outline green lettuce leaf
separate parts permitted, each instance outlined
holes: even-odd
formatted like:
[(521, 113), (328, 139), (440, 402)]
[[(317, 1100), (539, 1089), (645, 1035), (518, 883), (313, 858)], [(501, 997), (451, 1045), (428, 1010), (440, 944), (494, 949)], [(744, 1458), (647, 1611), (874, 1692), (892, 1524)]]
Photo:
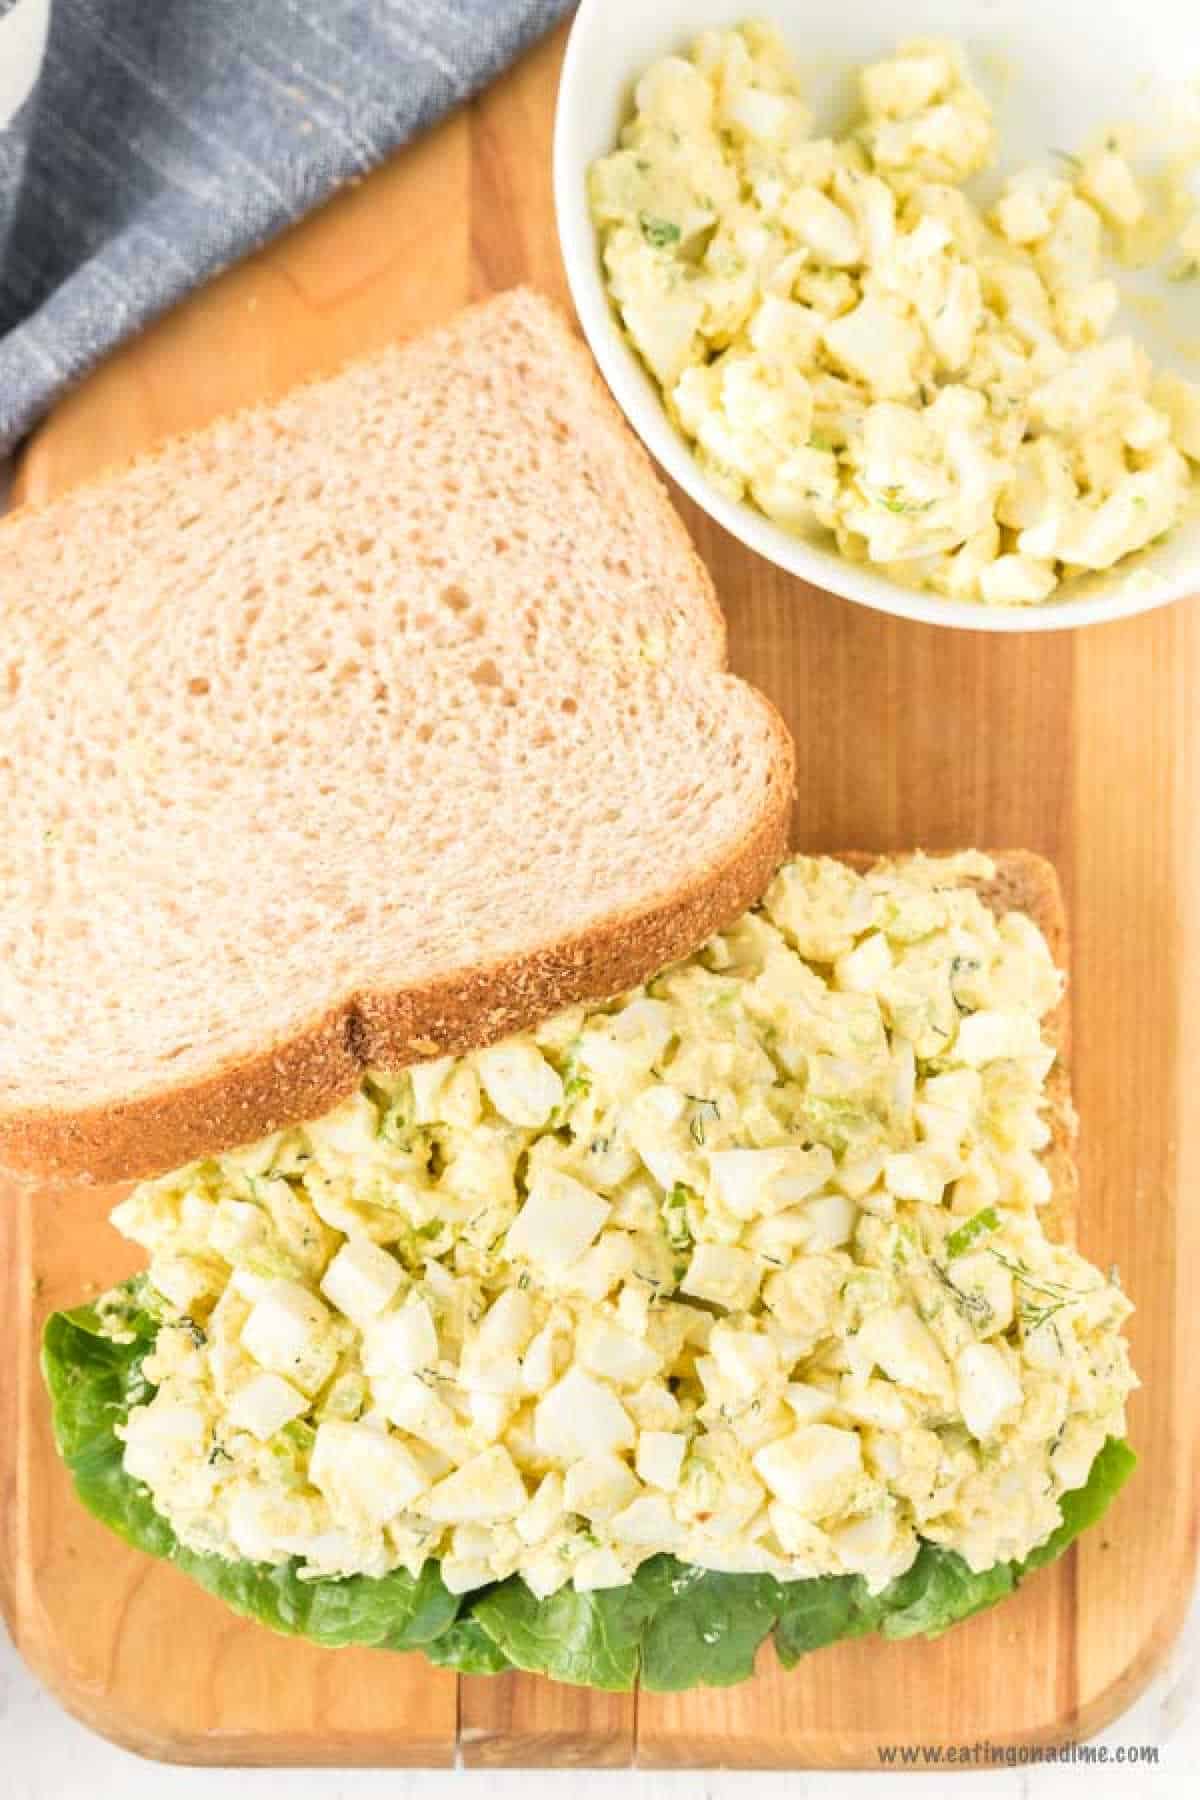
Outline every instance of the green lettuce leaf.
[(710, 1572), (661, 1555), (642, 1565), (634, 1579), (654, 1605), (642, 1637), (640, 1678), (643, 1686), (654, 1691), (676, 1691), (697, 1685), (728, 1686), (751, 1677), (757, 1651), (779, 1614), (781, 1586), (769, 1576)]
[(775, 1648), (782, 1664), (790, 1670), (802, 1655), (841, 1640), (861, 1636), (876, 1630), (882, 1613), (882, 1597), (870, 1595), (862, 1576), (830, 1576), (780, 1584), (780, 1610), (775, 1632)]
[(918, 1635), (930, 1637), (1000, 1600), (1015, 1589), (1019, 1566), (1003, 1562), (981, 1573), (974, 1573), (958, 1554), (924, 1543), (911, 1567), (884, 1590), (878, 1628), (883, 1636), (895, 1639)]
[(568, 1585), (545, 1599), (538, 1599), (519, 1577), (513, 1577), (475, 1596), (469, 1613), (512, 1666), (565, 1683), (616, 1691), (629, 1691), (637, 1674), (644, 1629), (652, 1614), (656, 1598), (651, 1588), (635, 1580), (625, 1587), (580, 1592)]
[[(770, 1632), (785, 1668), (824, 1645), (874, 1632), (888, 1639), (935, 1635), (1010, 1594), (1023, 1577), (1060, 1555), (1080, 1532), (1098, 1520), (1137, 1462), (1127, 1443), (1111, 1438), (1096, 1458), (1086, 1485), (1063, 1496), (1061, 1526), (1025, 1560), (976, 1573), (954, 1552), (925, 1542), (911, 1568), (875, 1596), (858, 1575), (781, 1583), (768, 1576), (720, 1574), (658, 1556), (644, 1563), (629, 1586), (581, 1593), (568, 1586), (541, 1601), (516, 1576), (460, 1600), (449, 1594), (432, 1563), (415, 1579), (401, 1570), (385, 1577), (301, 1580), (293, 1562), (277, 1566), (230, 1562), (187, 1550), (152, 1506), (147, 1491), (125, 1474), (116, 1427), (154, 1392), (141, 1370), (158, 1330), (153, 1293), (136, 1281), (102, 1305), (51, 1317), (43, 1341), (43, 1368), (52, 1403), (56, 1441), (84, 1505), (129, 1543), (170, 1560), (237, 1611), (281, 1632), (304, 1636), (329, 1647), (357, 1644), (400, 1650), (422, 1648), (433, 1663), (465, 1673), (496, 1673), (515, 1667), (567, 1683), (625, 1692), (637, 1681), (656, 1692), (733, 1684), (751, 1676), (757, 1651)], [(102, 1328), (115, 1317), (129, 1341), (117, 1344)]]
[(422, 1647), (427, 1658), (437, 1666), (449, 1668), (464, 1674), (494, 1674), (503, 1672), (513, 1667), (498, 1645), (491, 1639), (476, 1618), (467, 1616), (458, 1619), (436, 1638)]
[(282, 1633), (300, 1635), (332, 1648), (353, 1643), (400, 1650), (423, 1646), (448, 1628), (458, 1612), (458, 1602), (445, 1588), (435, 1565), (426, 1565), (418, 1579), (400, 1570), (377, 1580), (367, 1577), (300, 1579), (295, 1562), (273, 1565), (236, 1562), (194, 1552), (179, 1543), (166, 1520), (153, 1509), (147, 1490), (125, 1474), (116, 1428), (134, 1406), (147, 1402), (154, 1390), (142, 1374), (142, 1364), (153, 1343), (158, 1321), (148, 1312), (130, 1306), (120, 1320), (131, 1340), (122, 1344), (103, 1334), (97, 1309), (87, 1307), (50, 1318), (43, 1338), (42, 1367), (51, 1398), (56, 1441), (83, 1504), (98, 1518), (135, 1547), (171, 1561), (236, 1611)]

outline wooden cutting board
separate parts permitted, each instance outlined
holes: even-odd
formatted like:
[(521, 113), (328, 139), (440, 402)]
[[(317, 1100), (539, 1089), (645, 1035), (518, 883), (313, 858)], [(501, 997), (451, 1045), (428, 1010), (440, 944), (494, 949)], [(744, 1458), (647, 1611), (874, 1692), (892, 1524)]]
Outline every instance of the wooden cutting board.
[[(753, 1685), (676, 1697), (592, 1695), (520, 1676), (456, 1681), (413, 1657), (307, 1648), (240, 1622), (175, 1572), (120, 1546), (76, 1506), (54, 1454), (37, 1369), (37, 1340), (46, 1310), (80, 1301), (133, 1265), (106, 1221), (108, 1196), (83, 1190), (0, 1195), (0, 1334), (0, 1591), (19, 1648), (71, 1710), (116, 1740), (160, 1757), (214, 1763), (442, 1763), (509, 1764), (879, 1766), (878, 1744), (1059, 1741), (1098, 1729), (1140, 1690), (1177, 1631), (1193, 1577), (1196, 1533), (1198, 1308), (1183, 1284), (1200, 1265), (1200, 1119), (1191, 1095), (1200, 1071), (1200, 611), (1194, 603), (1080, 634), (1010, 637), (944, 632), (888, 619), (813, 590), (760, 562), (681, 501), (729, 613), (732, 662), (782, 708), (800, 747), (795, 839), (803, 848), (1022, 845), (1047, 853), (1061, 868), (1074, 920), (1076, 1092), (1083, 1123), (1082, 1247), (1100, 1264), (1115, 1262), (1139, 1307), (1131, 1333), (1144, 1388), (1130, 1414), (1142, 1470), (1101, 1529), (1007, 1604), (930, 1644), (859, 1643), (820, 1652), (785, 1676), (767, 1650)], [(269, 249), (216, 282), (118, 356), (61, 405), (27, 450), (18, 492), (36, 502), (161, 438), (445, 316), (467, 300), (524, 280), (566, 299), (552, 216), (549, 153), (561, 34), (484, 97)]]

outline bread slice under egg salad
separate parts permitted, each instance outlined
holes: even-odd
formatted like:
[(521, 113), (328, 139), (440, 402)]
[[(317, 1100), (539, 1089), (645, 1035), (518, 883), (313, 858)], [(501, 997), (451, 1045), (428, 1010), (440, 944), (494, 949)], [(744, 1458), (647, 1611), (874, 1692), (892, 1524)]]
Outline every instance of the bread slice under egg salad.
[(780, 868), (759, 905), (640, 988), (469, 1054), (366, 1077), (353, 1097), (319, 1120), (139, 1185), (113, 1212), (114, 1224), (150, 1254), (146, 1273), (46, 1327), (44, 1359), (59, 1446), (85, 1504), (133, 1544), (171, 1559), (241, 1612), (324, 1643), (423, 1649), (433, 1662), (475, 1673), (517, 1667), (600, 1688), (713, 1686), (746, 1678), (768, 1633), (783, 1663), (843, 1636), (932, 1634), (1003, 1596), (1099, 1516), (1132, 1467), (1123, 1410), (1134, 1382), (1121, 1329), (1131, 1303), (1067, 1242), (1071, 1113), (1062, 1078), (1061, 922), (1052, 872), (1036, 858), (969, 855), (879, 861), (798, 856)]

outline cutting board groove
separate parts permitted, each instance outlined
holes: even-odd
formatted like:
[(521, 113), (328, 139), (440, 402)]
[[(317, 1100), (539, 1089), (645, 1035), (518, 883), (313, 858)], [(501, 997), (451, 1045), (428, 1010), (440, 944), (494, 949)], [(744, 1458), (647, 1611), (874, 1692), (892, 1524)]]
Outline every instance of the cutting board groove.
[[(1197, 1308), (1183, 1296), (1183, 1273), (1200, 1253), (1200, 1125), (1188, 1096), (1200, 1070), (1200, 768), (1200, 616), (1194, 603), (1082, 634), (1011, 638), (933, 631), (843, 604), (769, 568), (680, 501), (727, 608), (733, 665), (772, 695), (798, 739), (796, 842), (804, 848), (1026, 845), (1053, 857), (1063, 874), (1074, 924), (1076, 1092), (1083, 1122), (1081, 1244), (1096, 1261), (1116, 1262), (1139, 1307), (1131, 1332), (1144, 1387), (1130, 1418), (1143, 1467), (1103, 1528), (1006, 1605), (932, 1644), (852, 1644), (816, 1654), (786, 1677), (766, 1651), (755, 1683), (731, 1691), (631, 1698), (565, 1690), (524, 1676), (456, 1681), (413, 1657), (322, 1651), (244, 1625), (176, 1573), (119, 1546), (76, 1507), (53, 1452), (37, 1369), (37, 1337), (47, 1309), (72, 1304), (128, 1271), (135, 1261), (105, 1223), (110, 1196), (97, 1192), (6, 1192), (0, 1214), (0, 1599), (22, 1653), (75, 1714), (128, 1746), (168, 1759), (216, 1763), (605, 1764), (877, 1767), (880, 1743), (1061, 1740), (1099, 1727), (1137, 1693), (1176, 1634), (1194, 1573), (1198, 1416), (1188, 1384), (1200, 1347)], [(566, 300), (552, 217), (549, 153), (561, 33), (483, 97), (285, 237), (189, 300), (67, 397), (25, 454), (18, 494), (36, 502), (161, 438), (448, 315), (466, 300), (525, 279)]]

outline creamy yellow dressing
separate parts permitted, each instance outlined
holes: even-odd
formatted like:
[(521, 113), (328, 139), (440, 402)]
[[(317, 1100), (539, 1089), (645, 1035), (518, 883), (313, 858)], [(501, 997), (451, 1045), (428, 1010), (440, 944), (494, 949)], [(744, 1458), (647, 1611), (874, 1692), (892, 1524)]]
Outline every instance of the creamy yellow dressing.
[(573, 1010), (491, 1049), (365, 1080), (361, 1092), (319, 1121), (141, 1186), (113, 1213), (120, 1230), (146, 1247), (166, 1318), (145, 1371), (158, 1393), (129, 1417), (123, 1461), (188, 1546), (257, 1562), (297, 1557), (308, 1574), (377, 1574), (439, 1558), (446, 1584), (461, 1592), (519, 1571), (533, 1591), (617, 1585), (659, 1550), (706, 1567), (799, 1577), (855, 1571), (878, 1589), (911, 1564), (921, 1538), (956, 1549), (975, 1570), (1024, 1555), (1057, 1526), (1061, 1493), (1082, 1485), (1133, 1384), (1120, 1327), (1131, 1308), (1117, 1286), (1043, 1232), (1046, 1077), (1055, 1058), (1039, 1026), (1062, 990), (1043, 937), (1020, 913), (997, 920), (968, 884), (990, 865), (973, 856), (886, 865), (863, 877), (830, 860), (798, 858), (781, 869), (760, 907), (642, 988), (605, 1007)]
[(1087, 155), (1014, 175), (986, 217), (962, 189), (997, 153), (992, 116), (957, 44), (919, 39), (860, 72), (861, 120), (845, 139), (814, 138), (793, 58), (772, 26), (757, 23), (700, 36), (688, 57), (667, 57), (646, 71), (618, 150), (591, 168), (590, 197), (609, 288), (628, 336), (662, 388), (668, 409), (708, 476), (732, 499), (747, 499), (786, 529), (830, 531), (843, 555), (952, 598), (1011, 605), (1044, 602), (1066, 576), (1110, 567), (1178, 524), (1200, 459), (1200, 386), (1152, 369), (1145, 351), (1127, 336), (1108, 336), (1121, 296), (1102, 268), (1106, 248), (1136, 261), (1177, 234), (1174, 278), (1191, 278), (1194, 234), (1178, 178), (1156, 211), (1123, 154), (1103, 142)]

